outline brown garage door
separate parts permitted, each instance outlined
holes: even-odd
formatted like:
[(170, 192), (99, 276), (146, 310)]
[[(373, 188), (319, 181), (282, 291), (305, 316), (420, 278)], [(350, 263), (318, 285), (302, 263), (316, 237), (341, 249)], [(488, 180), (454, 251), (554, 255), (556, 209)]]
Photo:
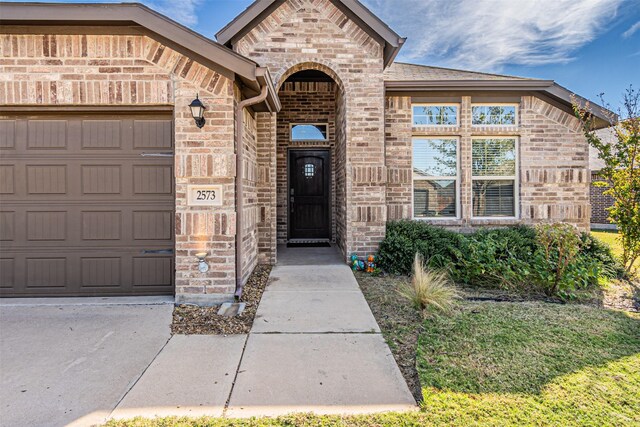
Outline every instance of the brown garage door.
[(173, 131), (170, 113), (148, 115), (119, 113), (98, 115), (79, 112), (61, 114), (0, 114), (0, 296), (40, 296), (139, 295), (170, 294), (174, 293), (174, 234)]

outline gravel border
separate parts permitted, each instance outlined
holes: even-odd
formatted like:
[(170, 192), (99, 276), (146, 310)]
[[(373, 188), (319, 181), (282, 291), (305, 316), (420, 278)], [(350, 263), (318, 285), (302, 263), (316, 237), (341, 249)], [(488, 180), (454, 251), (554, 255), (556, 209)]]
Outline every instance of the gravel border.
[(175, 307), (173, 313), (173, 320), (171, 328), (172, 334), (199, 335), (223, 335), (246, 334), (250, 332), (258, 306), (265, 288), (267, 284), (272, 267), (268, 265), (257, 265), (246, 284), (240, 302), (246, 302), (245, 309), (240, 316), (228, 317), (218, 315), (219, 306), (203, 307), (188, 305), (180, 305)]

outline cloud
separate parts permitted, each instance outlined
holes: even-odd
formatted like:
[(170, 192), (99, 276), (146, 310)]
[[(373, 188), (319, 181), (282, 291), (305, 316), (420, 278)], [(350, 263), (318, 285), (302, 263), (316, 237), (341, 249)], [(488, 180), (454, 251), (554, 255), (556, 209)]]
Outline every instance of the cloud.
[(204, 3), (204, 0), (126, 0), (133, 2), (140, 2), (160, 13), (186, 26), (194, 26), (198, 21), (197, 9)]
[(640, 30), (640, 21), (638, 21), (622, 34), (623, 38), (629, 38), (639, 30)]
[(452, 67), (497, 71), (507, 64), (534, 65), (570, 62), (574, 51), (595, 38), (607, 23), (611, 22), (623, 0), (545, 0), (529, 1), (495, 0), (365, 0), (366, 4), (398, 32), (409, 37), (400, 59), (417, 60), (433, 63), (442, 63)]

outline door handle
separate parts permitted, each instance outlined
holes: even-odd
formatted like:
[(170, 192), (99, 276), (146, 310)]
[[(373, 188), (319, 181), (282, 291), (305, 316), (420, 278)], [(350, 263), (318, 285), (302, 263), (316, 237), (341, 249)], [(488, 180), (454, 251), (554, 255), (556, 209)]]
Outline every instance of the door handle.
[(292, 195), (290, 198), (290, 204), (292, 214), (294, 211), (294, 207), (295, 199)]
[(143, 157), (173, 157), (175, 153), (171, 152), (159, 152), (157, 153), (141, 153), (140, 155)]
[(149, 254), (173, 254), (175, 250), (171, 249), (167, 249), (151, 250), (143, 249), (140, 253), (144, 255)]

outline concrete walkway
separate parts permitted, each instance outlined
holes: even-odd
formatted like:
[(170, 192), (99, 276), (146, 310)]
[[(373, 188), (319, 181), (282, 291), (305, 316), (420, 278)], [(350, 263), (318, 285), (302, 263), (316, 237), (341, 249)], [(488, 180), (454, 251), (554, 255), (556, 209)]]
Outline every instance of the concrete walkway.
[(262, 298), (225, 414), (229, 417), (273, 416), (296, 412), (313, 412), (321, 414), (346, 414), (414, 409), (416, 404), (404, 380), (350, 269), (333, 248), (279, 248), (279, 262), (272, 272), (269, 285)]
[(314, 412), (320, 414), (345, 414), (416, 409), (416, 405), (351, 271), (333, 248), (288, 249), (280, 248), (279, 263), (273, 270), (250, 334), (231, 336), (170, 336), (171, 304), (165, 299), (80, 299), (0, 300), (0, 426), (82, 426), (98, 424), (109, 418), (172, 416), (198, 416), (231, 417), (274, 416), (296, 412)]
[(111, 414), (111, 418), (130, 418), (134, 416), (198, 416), (202, 415), (231, 417), (274, 416), (297, 412), (312, 412), (320, 414), (349, 414), (416, 409), (416, 404), (404, 380), (352, 273), (334, 248), (279, 249), (279, 263), (272, 271), (269, 284), (262, 298), (251, 333), (247, 336), (173, 336), (165, 348)]

